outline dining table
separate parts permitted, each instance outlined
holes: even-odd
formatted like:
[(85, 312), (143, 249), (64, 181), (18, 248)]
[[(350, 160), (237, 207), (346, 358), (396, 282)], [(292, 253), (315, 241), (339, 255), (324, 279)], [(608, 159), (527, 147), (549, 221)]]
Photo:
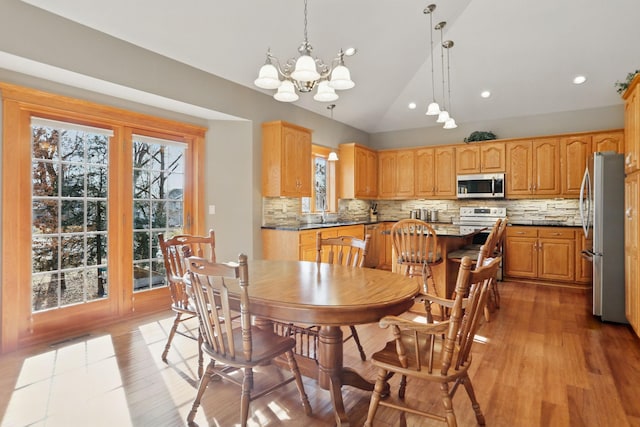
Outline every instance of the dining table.
[(342, 387), (348, 385), (368, 390), (373, 390), (373, 382), (362, 377), (354, 370), (343, 365), (343, 335), (341, 326), (374, 323), (387, 315), (398, 315), (408, 310), (413, 304), (414, 297), (420, 290), (418, 282), (405, 276), (382, 270), (304, 261), (252, 260), (248, 262), (249, 272), (250, 313), (257, 318), (256, 325), (269, 327), (269, 322), (274, 321), (297, 324), (315, 325), (319, 328), (318, 339), (317, 363), (300, 364), (302, 373), (317, 380), (320, 387), (329, 391), (334, 409), (336, 424), (340, 426), (350, 426), (342, 396)]

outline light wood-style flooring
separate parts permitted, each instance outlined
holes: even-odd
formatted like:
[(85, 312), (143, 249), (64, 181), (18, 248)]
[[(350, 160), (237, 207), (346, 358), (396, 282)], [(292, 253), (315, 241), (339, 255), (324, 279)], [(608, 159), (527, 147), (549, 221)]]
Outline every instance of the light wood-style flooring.
[[(474, 349), (474, 360), (471, 375), (488, 426), (640, 426), (640, 341), (627, 326), (602, 323), (590, 314), (589, 291), (567, 288), (506, 282), (501, 283), (502, 307), (480, 329)], [(197, 386), (197, 356), (195, 342), (176, 335), (167, 365), (159, 360), (173, 316), (167, 312), (113, 326), (67, 342), (23, 350), (0, 357), (0, 418), (2, 427), (139, 426), (184, 426)], [(329, 393), (319, 389), (313, 380), (307, 379), (304, 384), (315, 414), (305, 417), (293, 384), (251, 403), (251, 426), (333, 426), (334, 421)], [(211, 383), (196, 418), (198, 426), (233, 426), (239, 423), (239, 388), (217, 380)], [(359, 426), (365, 421), (369, 398), (369, 392), (344, 387), (343, 394), (352, 425)], [(390, 332), (375, 325), (357, 327), (367, 355), (380, 348)], [(425, 407), (439, 404), (437, 388), (409, 382), (407, 396)], [(453, 401), (460, 426), (473, 426), (475, 420), (465, 393), (461, 388)], [(360, 361), (353, 341), (345, 343), (345, 363), (372, 379), (375, 374), (369, 363)], [(397, 426), (399, 412), (381, 407), (375, 420), (377, 426)], [(409, 415), (407, 419), (410, 426), (443, 425)], [(397, 392), (398, 378), (392, 378), (392, 391)]]

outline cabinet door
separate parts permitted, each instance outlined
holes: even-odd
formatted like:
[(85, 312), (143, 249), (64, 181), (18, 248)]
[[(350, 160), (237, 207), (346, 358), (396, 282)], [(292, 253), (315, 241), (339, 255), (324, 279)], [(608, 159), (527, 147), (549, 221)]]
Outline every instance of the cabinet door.
[(640, 99), (638, 86), (637, 84), (625, 101), (625, 127), (624, 131), (625, 159), (625, 173), (631, 173), (638, 170), (638, 166), (640, 151), (640, 133), (638, 128), (640, 127)]
[(481, 166), (480, 145), (472, 145), (470, 146), (461, 146), (455, 148), (456, 164), (456, 174), (473, 174), (481, 172)]
[(538, 245), (538, 277), (542, 279), (569, 281), (573, 281), (575, 276), (575, 241), (572, 239), (561, 239), (539, 238)]
[(563, 137), (560, 143), (561, 181), (561, 191), (563, 196), (570, 197), (579, 197), (581, 185), (585, 170), (591, 157), (592, 152), (591, 147), (592, 139), (590, 135), (580, 135), (576, 136)]
[(506, 168), (505, 151), (505, 143), (496, 142), (494, 143), (483, 143), (479, 146), (480, 150), (480, 168), (482, 173), (490, 173), (505, 172)]
[(625, 178), (625, 286), (625, 310), (627, 319), (635, 331), (637, 335), (640, 335), (640, 280), (638, 268), (640, 261), (640, 253), (638, 249), (640, 237), (640, 230), (638, 226), (639, 221), (639, 198), (638, 191), (640, 191), (640, 173), (635, 173)]
[(435, 148), (434, 154), (435, 158), (435, 171), (434, 175), (435, 185), (435, 196), (445, 198), (455, 198), (456, 194), (455, 154), (455, 151), (453, 147), (445, 147), (441, 148)]
[(309, 133), (284, 126), (282, 132), (282, 196), (305, 197), (311, 197), (311, 138)]
[(366, 195), (371, 198), (376, 197), (378, 193), (378, 156), (376, 152), (367, 149), (366, 154), (366, 166), (365, 178), (366, 186), (367, 190)]
[(506, 276), (528, 278), (537, 278), (537, 237), (524, 237), (512, 236), (506, 235), (504, 245), (504, 252), (505, 256), (504, 263), (504, 272)]
[(591, 233), (587, 239), (581, 229), (576, 232), (576, 253), (575, 264), (576, 268), (575, 277), (575, 281), (579, 283), (586, 284), (592, 283), (593, 273), (593, 262), (586, 259), (582, 256), (582, 251), (590, 249), (593, 247)]
[(384, 242), (384, 237), (381, 233), (382, 224), (371, 224), (365, 226), (365, 235), (369, 233), (370, 238), (364, 265), (365, 267), (376, 268), (380, 263), (381, 256), (384, 256), (383, 250)]
[(381, 198), (394, 198), (396, 185), (397, 157), (395, 151), (378, 152), (378, 165), (379, 175), (378, 196)]
[(390, 222), (388, 223), (384, 223), (384, 259), (382, 264), (380, 268), (387, 270), (392, 270), (393, 260), (393, 247), (392, 238), (390, 233), (392, 226), (393, 228), (394, 223)]
[(426, 197), (433, 196), (435, 191), (434, 171), (435, 167), (434, 148), (423, 148), (416, 150), (416, 153), (414, 177), (415, 181), (415, 195), (418, 197)]
[(592, 137), (592, 151), (595, 152), (614, 151), (620, 153), (624, 153), (624, 131), (619, 131), (610, 132), (594, 134)]
[(354, 160), (355, 164), (354, 168), (355, 196), (366, 197), (369, 193), (370, 189), (369, 188), (368, 176), (367, 171), (369, 167), (368, 165), (369, 159), (367, 150), (356, 147), (354, 154)]
[(402, 150), (397, 153), (396, 170), (396, 185), (395, 196), (401, 198), (411, 198), (415, 195), (414, 188), (415, 188), (414, 184), (415, 154), (414, 150)]
[(532, 191), (532, 185), (531, 183), (533, 160), (531, 145), (531, 141), (527, 140), (515, 141), (507, 143), (506, 148), (507, 172), (506, 181), (506, 197), (521, 196), (530, 196)]
[(559, 142), (557, 138), (542, 138), (532, 141), (533, 167), (533, 192), (536, 196), (545, 195), (560, 195), (559, 167), (560, 163), (559, 154)]

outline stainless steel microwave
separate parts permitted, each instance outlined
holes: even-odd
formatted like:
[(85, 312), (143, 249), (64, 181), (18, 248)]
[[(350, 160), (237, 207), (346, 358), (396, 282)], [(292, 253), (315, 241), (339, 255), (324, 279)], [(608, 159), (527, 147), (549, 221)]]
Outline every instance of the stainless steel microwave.
[(482, 174), (460, 175), (457, 176), (457, 198), (505, 198), (505, 173), (497, 173), (495, 174)]

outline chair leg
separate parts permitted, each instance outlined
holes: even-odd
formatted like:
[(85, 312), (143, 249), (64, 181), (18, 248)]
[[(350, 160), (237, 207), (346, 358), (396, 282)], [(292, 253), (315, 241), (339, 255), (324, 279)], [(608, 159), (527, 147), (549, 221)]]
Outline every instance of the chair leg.
[(350, 325), (351, 335), (355, 342), (359, 352), (360, 353), (360, 357), (362, 361), (366, 361), (366, 355), (362, 346), (360, 342), (358, 334), (356, 329), (354, 325)]
[(477, 423), (482, 426), (486, 425), (485, 424), (485, 419), (475, 395), (475, 393), (470, 379), (467, 375), (466, 377), (461, 379), (461, 380), (470, 399), (472, 404), (472, 407), (476, 416)]
[(201, 333), (199, 329), (198, 336), (198, 378), (202, 378), (203, 372), (203, 353), (202, 349), (203, 339)]
[(445, 409), (445, 417), (448, 427), (457, 427), (457, 423), (455, 415), (453, 408), (453, 405), (451, 397), (449, 393), (449, 388), (448, 383), (442, 383), (440, 386), (443, 404)]
[(204, 393), (210, 380), (213, 375), (215, 363), (212, 359), (206, 369), (206, 371), (200, 379), (200, 381), (196, 396), (193, 403), (192, 408), (187, 418), (188, 423), (191, 424), (195, 417), (196, 413), (201, 401), (202, 396)]
[(406, 389), (407, 383), (407, 379), (406, 375), (402, 375), (400, 383), (399, 391), (398, 395), (400, 399), (404, 400)]
[(295, 379), (296, 387), (297, 387), (302, 404), (305, 410), (305, 414), (308, 416), (312, 415), (312, 409), (307, 395), (305, 391), (301, 376), (297, 363), (292, 351), (289, 351), (285, 353), (288, 363), (290, 369)]
[(161, 358), (163, 362), (167, 363), (167, 356), (173, 339), (176, 333), (177, 328), (181, 321), (181, 317), (182, 313), (177, 313), (174, 320), (173, 324), (169, 332), (169, 333), (165, 347), (165, 348), (162, 354)]
[(243, 368), (243, 377), (241, 397), (241, 427), (246, 427), (248, 421), (249, 407), (250, 402), (251, 398), (251, 393), (253, 373), (251, 368)]
[(385, 389), (385, 385), (387, 380), (387, 371), (383, 369), (379, 369), (378, 374), (374, 388), (372, 393), (369, 407), (366, 421), (365, 422), (364, 427), (372, 427), (374, 418), (382, 395)]

